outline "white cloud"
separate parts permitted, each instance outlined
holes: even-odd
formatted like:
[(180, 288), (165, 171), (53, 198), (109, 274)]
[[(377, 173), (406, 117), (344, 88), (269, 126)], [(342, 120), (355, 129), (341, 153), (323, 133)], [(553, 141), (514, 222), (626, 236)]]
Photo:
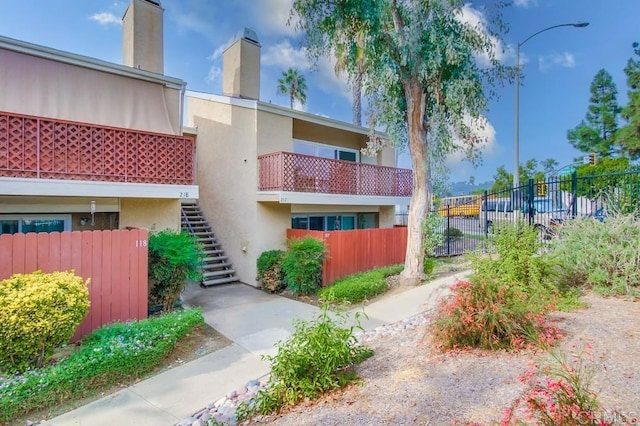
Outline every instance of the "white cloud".
[(300, 101), (294, 99), (293, 105), (293, 109), (299, 111), (303, 112), (307, 112), (307, 104), (303, 104), (299, 102)]
[(213, 22), (208, 17), (213, 15), (213, 13), (206, 10), (188, 13), (184, 13), (179, 10), (173, 10), (172, 16), (175, 20), (178, 28), (180, 32), (187, 32), (192, 31), (208, 38), (214, 38), (216, 31)]
[(537, 0), (514, 0), (514, 5), (517, 6), (525, 8), (527, 8), (530, 6), (536, 6), (537, 4)]
[(122, 25), (122, 20), (118, 17), (112, 13), (108, 12), (102, 12), (100, 13), (96, 13), (91, 16), (90, 15), (90, 19), (97, 22), (102, 25)]
[(216, 61), (222, 57), (222, 55), (227, 48), (237, 39), (235, 36), (232, 36), (224, 43), (218, 46), (214, 51), (209, 57), (208, 59), (214, 61)]
[(215, 85), (215, 83), (219, 83), (222, 73), (222, 68), (219, 66), (213, 65), (215, 66), (211, 66), (208, 72), (206, 79), (207, 82), (213, 84), (211, 85)]
[(317, 79), (318, 87), (326, 93), (339, 95), (340, 96), (351, 102), (352, 98), (352, 93), (350, 89), (345, 75), (338, 76), (335, 72), (335, 64), (336, 60), (335, 56), (328, 57), (330, 58), (324, 57), (320, 59), (317, 65)]
[(297, 49), (292, 46), (289, 40), (285, 40), (277, 44), (263, 47), (261, 58), (262, 64), (268, 66), (277, 66), (285, 70), (289, 68), (294, 68), (302, 71), (306, 71), (310, 69), (311, 65), (306, 55), (304, 48), (299, 48)]
[[(496, 131), (492, 124), (484, 116), (480, 116), (478, 119), (474, 119), (469, 116), (465, 118), (466, 124), (470, 126), (474, 134), (478, 137), (481, 142), (476, 147), (482, 156), (490, 155), (495, 151), (497, 146), (496, 139)], [(445, 164), (450, 170), (458, 169), (462, 164), (466, 163), (466, 155), (465, 148), (466, 144), (460, 139), (454, 139), (454, 144), (461, 148), (448, 155)]]
[[(461, 9), (462, 15), (458, 16), (459, 21), (467, 24), (473, 28), (486, 33), (486, 19), (483, 13), (478, 10), (473, 8), (470, 4), (465, 4)], [(498, 61), (502, 63), (508, 58), (514, 56), (514, 52), (512, 47), (505, 48), (501, 41), (497, 38), (493, 36), (489, 36), (492, 47), (493, 54)], [(491, 67), (490, 55), (485, 52), (475, 54), (476, 59), (481, 67)]]
[(258, 31), (269, 35), (273, 37), (282, 36), (290, 36), (295, 34), (295, 23), (287, 25), (290, 16), (290, 12), (292, 5), (292, 0), (259, 0), (261, 1), (250, 0), (247, 4), (247, 11), (251, 12), (254, 16), (254, 21)]
[(576, 65), (574, 55), (568, 52), (558, 53), (538, 57), (538, 62), (540, 71), (544, 72), (554, 67), (558, 66), (566, 68), (572, 68)]

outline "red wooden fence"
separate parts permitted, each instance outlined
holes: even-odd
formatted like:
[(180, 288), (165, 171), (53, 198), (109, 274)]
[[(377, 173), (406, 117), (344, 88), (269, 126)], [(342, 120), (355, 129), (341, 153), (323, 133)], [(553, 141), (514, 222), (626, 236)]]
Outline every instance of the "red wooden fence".
[(74, 338), (76, 340), (105, 324), (117, 321), (147, 318), (148, 282), (148, 251), (147, 247), (148, 231), (144, 229), (127, 230), (37, 233), (0, 235), (0, 280), (7, 278), (16, 273), (28, 273), (38, 270), (45, 272), (75, 270), (76, 274), (85, 280), (90, 279), (89, 288), (90, 307), (88, 315), (76, 331)]
[(302, 238), (308, 235), (324, 242), (328, 255), (323, 264), (323, 286), (331, 283), (337, 279), (353, 274), (370, 270), (379, 267), (402, 263), (404, 262), (407, 242), (407, 228), (398, 227), (396, 228), (384, 228), (326, 232), (291, 229), (287, 229), (287, 238)]

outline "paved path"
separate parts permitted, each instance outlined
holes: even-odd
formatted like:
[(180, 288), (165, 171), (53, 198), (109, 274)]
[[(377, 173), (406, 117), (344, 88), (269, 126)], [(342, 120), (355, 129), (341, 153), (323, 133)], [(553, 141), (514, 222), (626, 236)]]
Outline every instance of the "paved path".
[[(293, 330), (292, 323), (293, 319), (311, 319), (319, 312), (319, 308), (279, 296), (271, 295), (244, 284), (231, 284), (204, 289), (192, 283), (187, 290), (184, 297), (186, 305), (203, 307), (206, 323), (234, 342), (229, 346), (188, 363), (171, 369), (120, 391), (48, 421), (47, 425), (109, 425), (151, 425), (155, 426), (174, 425), (221, 397), (231, 390), (240, 388), (250, 380), (261, 378), (269, 373), (268, 364), (260, 359), (261, 354), (275, 354), (274, 343), (287, 338)], [(384, 324), (396, 322), (420, 312), (437, 301), (456, 278), (446, 278), (387, 297), (366, 307), (367, 318), (362, 318), (362, 326), (368, 330)], [(462, 272), (459, 277), (468, 275)]]

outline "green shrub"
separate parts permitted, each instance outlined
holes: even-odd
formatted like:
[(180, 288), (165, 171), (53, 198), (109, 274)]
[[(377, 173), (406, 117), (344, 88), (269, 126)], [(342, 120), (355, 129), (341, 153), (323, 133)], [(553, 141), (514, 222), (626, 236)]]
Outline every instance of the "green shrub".
[(324, 243), (309, 236), (301, 239), (292, 239), (287, 241), (288, 250), (282, 262), (282, 267), (284, 274), (284, 281), (286, 285), (292, 292), (300, 294), (308, 294), (315, 293), (322, 283), (322, 267), (324, 256)]
[[(471, 260), (473, 272), (473, 281), (495, 281), (504, 286), (517, 287), (529, 298), (528, 304), (540, 303), (542, 307), (552, 303), (561, 303), (560, 296), (554, 276), (554, 271), (556, 264), (552, 257), (542, 252), (538, 233), (534, 228), (523, 222), (518, 222), (514, 225), (504, 226), (497, 229), (493, 241), (497, 256), (471, 255)], [(567, 294), (569, 300), (574, 296)]]
[(240, 421), (256, 413), (268, 414), (278, 410), (285, 405), (293, 405), (306, 398), (312, 399), (327, 391), (340, 388), (357, 379), (352, 367), (374, 354), (371, 350), (358, 344), (354, 334), (354, 329), (361, 328), (358, 314), (356, 314), (356, 326), (345, 327), (347, 318), (340, 314), (337, 320), (332, 319), (326, 304), (319, 315), (312, 321), (297, 320), (294, 324), (294, 331), (288, 340), (277, 344), (277, 354), (273, 356), (262, 356), (271, 364), (271, 374), (265, 389), (261, 390), (249, 405), (243, 403), (239, 406), (236, 414)]
[(442, 245), (444, 240), (442, 231), (441, 230), (444, 222), (442, 217), (435, 213), (428, 213), (423, 222), (423, 229), (424, 239), (423, 248), (426, 256), (435, 256), (435, 251), (438, 246)]
[(0, 282), (0, 353), (0, 370), (7, 372), (23, 371), (30, 367), (39, 367), (49, 359), (55, 348), (67, 342), (88, 313), (89, 304), (87, 284), (72, 272), (63, 272), (45, 273), (37, 271), (30, 274), (16, 274), (9, 278)]
[(548, 321), (542, 312), (533, 310), (529, 302), (529, 296), (515, 286), (505, 286), (494, 280), (485, 281), (476, 279), (472, 282), (458, 282), (452, 289), (452, 296), (441, 303), (433, 325), (433, 335), (436, 342), (445, 349), (465, 347), (473, 347), (493, 350), (500, 349), (518, 350), (532, 345), (547, 347), (553, 344), (559, 337), (559, 331)]
[(169, 311), (178, 300), (187, 283), (187, 279), (198, 280), (202, 278), (202, 263), (203, 255), (202, 248), (196, 238), (191, 236), (185, 232), (177, 233), (171, 230), (165, 230), (157, 233), (152, 233), (149, 238), (149, 283), (150, 305), (162, 303), (164, 311)]
[(548, 323), (545, 314), (559, 305), (565, 309), (578, 305), (576, 292), (561, 292), (552, 280), (555, 265), (546, 254), (542, 253), (536, 230), (522, 222), (498, 229), (494, 239), (497, 256), (471, 255), (473, 274), (470, 282), (461, 283), (456, 286), (451, 297), (440, 306), (434, 325), (434, 337), (444, 348), (465, 347), (479, 347), (487, 349), (518, 349), (533, 344), (549, 346), (557, 339), (558, 333), (554, 326)]
[(636, 215), (615, 215), (600, 222), (591, 218), (576, 219), (566, 222), (560, 229), (560, 238), (553, 247), (551, 254), (557, 258), (560, 266), (560, 276), (563, 283), (568, 286), (591, 287), (599, 293), (638, 297), (640, 288), (640, 218)]
[(453, 227), (448, 227), (443, 233), (443, 235), (444, 241), (449, 240), (454, 240), (459, 239), (463, 237), (463, 234), (461, 230), (457, 228)]
[(435, 257), (425, 256), (423, 260), (423, 271), (425, 275), (425, 276), (429, 277), (434, 271), (437, 264), (437, 261)]
[(444, 240), (443, 234), (441, 230), (444, 222), (442, 217), (435, 213), (428, 213), (423, 222), (423, 231), (424, 237), (423, 248), (424, 252), (423, 265), (423, 273), (428, 276), (432, 274), (435, 268), (436, 263), (435, 259), (437, 247), (443, 244)]
[(269, 292), (276, 292), (280, 290), (284, 287), (284, 275), (282, 269), (282, 263), (285, 252), (281, 250), (270, 250), (262, 253), (257, 260), (257, 270), (258, 274), (256, 279), (262, 283), (262, 288)]
[(386, 278), (390, 276), (399, 274), (403, 269), (403, 265), (394, 265), (363, 273), (353, 275), (337, 280), (329, 286), (321, 289), (318, 293), (319, 300), (327, 302), (357, 303), (383, 293), (387, 290)]
[(9, 422), (16, 417), (34, 410), (54, 407), (64, 401), (84, 398), (114, 385), (138, 379), (150, 371), (175, 347), (177, 342), (188, 334), (194, 327), (204, 324), (203, 315), (201, 309), (181, 310), (145, 320), (111, 324), (95, 331), (84, 339), (79, 349), (55, 365), (36, 370), (30, 370), (21, 375), (6, 377), (0, 384), (0, 422)]

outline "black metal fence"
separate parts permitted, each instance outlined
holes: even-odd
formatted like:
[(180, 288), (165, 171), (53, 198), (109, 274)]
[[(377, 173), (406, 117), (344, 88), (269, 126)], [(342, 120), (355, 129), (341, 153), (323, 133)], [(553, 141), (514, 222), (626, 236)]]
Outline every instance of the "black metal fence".
[[(602, 175), (578, 176), (576, 172), (564, 176), (554, 177), (542, 182), (535, 182), (531, 180), (518, 188), (492, 193), (488, 192), (468, 200), (463, 204), (453, 204), (440, 205), (433, 213), (440, 217), (439, 231), (442, 236), (442, 244), (436, 248), (436, 256), (452, 256), (471, 251), (486, 251), (491, 249), (491, 240), (497, 228), (514, 224), (518, 221), (525, 221), (538, 230), (541, 241), (548, 241), (557, 236), (558, 227), (568, 220), (578, 217), (591, 217), (601, 222), (614, 213), (630, 213), (640, 210), (640, 170)], [(396, 225), (406, 225), (406, 213), (399, 213), (396, 217)]]

